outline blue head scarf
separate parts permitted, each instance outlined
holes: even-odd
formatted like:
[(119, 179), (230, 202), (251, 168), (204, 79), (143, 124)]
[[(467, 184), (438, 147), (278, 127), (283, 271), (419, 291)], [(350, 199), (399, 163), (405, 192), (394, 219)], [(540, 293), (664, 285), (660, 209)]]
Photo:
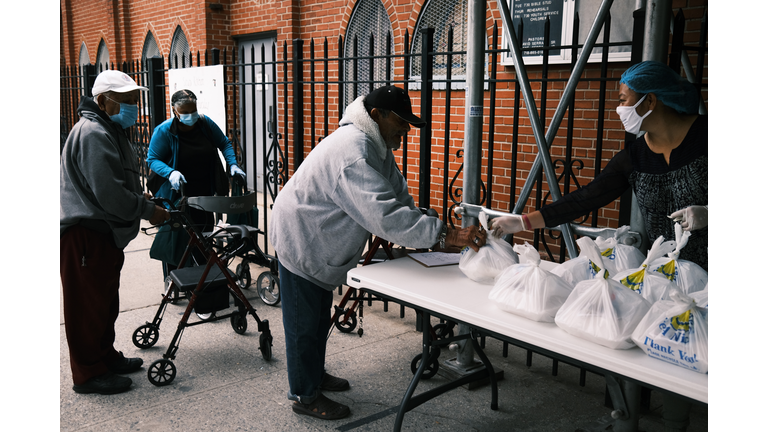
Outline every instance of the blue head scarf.
[(626, 85), (634, 91), (641, 94), (654, 93), (663, 104), (670, 107), (683, 114), (698, 114), (699, 95), (695, 87), (689, 82), (663, 63), (655, 61), (644, 61), (629, 68), (622, 74), (620, 82)]

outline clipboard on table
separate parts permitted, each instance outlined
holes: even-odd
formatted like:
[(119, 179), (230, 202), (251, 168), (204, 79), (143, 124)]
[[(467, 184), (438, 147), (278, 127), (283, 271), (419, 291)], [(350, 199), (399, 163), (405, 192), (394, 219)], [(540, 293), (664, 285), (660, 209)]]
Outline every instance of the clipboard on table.
[(456, 265), (459, 263), (462, 253), (429, 252), (425, 252), (423, 253), (409, 253), (408, 256), (422, 265), (429, 268), (452, 265)]

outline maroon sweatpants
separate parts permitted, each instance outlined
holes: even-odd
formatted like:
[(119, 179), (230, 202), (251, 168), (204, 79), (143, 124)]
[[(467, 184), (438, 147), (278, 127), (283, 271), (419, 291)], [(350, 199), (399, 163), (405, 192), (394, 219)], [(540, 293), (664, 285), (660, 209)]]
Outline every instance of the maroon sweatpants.
[(104, 234), (79, 226), (70, 227), (60, 238), (60, 273), (63, 290), (63, 304), (66, 334), (74, 385), (79, 385), (91, 378), (108, 372), (107, 364), (118, 359), (120, 355), (113, 347), (115, 336), (114, 324), (119, 313), (119, 279), (124, 260), (123, 250), (115, 247), (111, 234)]

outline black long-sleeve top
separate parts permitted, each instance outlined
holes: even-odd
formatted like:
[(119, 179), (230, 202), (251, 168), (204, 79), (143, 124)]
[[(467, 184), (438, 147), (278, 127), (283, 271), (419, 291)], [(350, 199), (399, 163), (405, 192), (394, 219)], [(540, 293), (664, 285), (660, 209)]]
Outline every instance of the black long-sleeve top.
[[(637, 198), (650, 242), (661, 236), (669, 240), (674, 240), (674, 222), (666, 216), (676, 211), (692, 205), (708, 205), (708, 123), (707, 116), (699, 116), (694, 122), (680, 145), (671, 152), (669, 165), (663, 155), (652, 152), (642, 136), (616, 155), (593, 181), (584, 187), (564, 196), (559, 200), (540, 209), (547, 226), (554, 226), (569, 222), (611, 202), (631, 187)], [(690, 260), (707, 269), (708, 231), (706, 227), (692, 232), (688, 243), (681, 252), (680, 259)]]

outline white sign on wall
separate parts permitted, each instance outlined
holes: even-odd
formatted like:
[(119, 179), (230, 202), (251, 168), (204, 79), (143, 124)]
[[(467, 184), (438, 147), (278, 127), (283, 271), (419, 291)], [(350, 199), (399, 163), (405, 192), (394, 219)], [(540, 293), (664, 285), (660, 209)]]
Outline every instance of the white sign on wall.
[[(170, 69), (168, 73), (169, 85), (169, 99), (177, 91), (186, 89), (194, 92), (197, 98), (197, 106), (199, 114), (204, 114), (212, 119), (226, 136), (226, 109), (224, 85), (224, 65), (194, 67), (178, 69)], [(169, 109), (171, 116), (173, 111)]]
[[(169, 107), (173, 94), (180, 90), (190, 90), (196, 95), (198, 113), (203, 114), (212, 119), (226, 136), (226, 109), (224, 85), (224, 65), (210, 66), (194, 67), (178, 69), (170, 69), (168, 73), (169, 85)], [(223, 156), (219, 150), (219, 156), (225, 168), (226, 164)], [(173, 110), (169, 108), (169, 112), (173, 115)]]

